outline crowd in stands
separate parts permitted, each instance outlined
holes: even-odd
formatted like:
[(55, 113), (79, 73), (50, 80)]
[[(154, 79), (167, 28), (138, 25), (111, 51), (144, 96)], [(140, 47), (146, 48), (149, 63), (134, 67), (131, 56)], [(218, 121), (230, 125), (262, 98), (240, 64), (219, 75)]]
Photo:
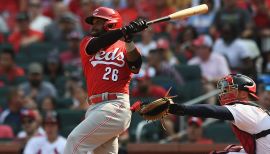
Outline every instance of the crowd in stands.
[[(139, 74), (134, 75), (130, 87), (131, 104), (137, 101), (149, 101), (164, 96), (171, 86), (170, 94), (178, 96), (174, 102), (181, 103), (215, 90), (218, 79), (223, 76), (230, 73), (242, 73), (254, 79), (258, 85), (259, 104), (270, 111), (270, 0), (122, 0), (1, 0), (0, 11), (0, 138), (15, 140), (21, 140), (26, 146), (26, 154), (30, 151), (47, 150), (45, 149), (36, 149), (30, 144), (41, 142), (47, 134), (49, 142), (43, 145), (61, 153), (61, 147), (54, 147), (53, 143), (59, 142), (63, 146), (68, 134), (83, 117), (84, 112), (89, 107), (86, 102), (87, 94), (81, 67), (81, 62), (79, 52), (80, 40), (89, 33), (91, 27), (83, 21), (97, 6), (106, 6), (116, 9), (122, 16), (125, 24), (137, 18), (143, 18), (150, 20), (167, 15), (179, 10), (204, 3), (210, 8), (208, 13), (191, 17), (183, 20), (166, 22), (152, 25), (146, 30), (134, 37), (135, 42), (143, 57), (143, 64)], [(174, 140), (173, 142), (211, 144), (216, 140), (203, 138), (202, 122), (206, 119), (186, 118), (186, 124), (180, 123), (179, 117), (173, 117), (165, 118), (168, 128), (168, 134), (164, 133), (161, 128), (158, 133), (159, 137), (153, 137), (155, 141), (176, 133), (184, 126), (187, 128), (187, 138)], [(122, 145), (133, 141), (137, 124), (132, 124), (128, 131), (123, 133)], [(214, 96), (200, 103), (218, 104), (218, 99)], [(60, 116), (47, 116), (56, 113)], [(70, 117), (77, 119), (73, 121)], [(62, 136), (58, 136), (59, 131)]]

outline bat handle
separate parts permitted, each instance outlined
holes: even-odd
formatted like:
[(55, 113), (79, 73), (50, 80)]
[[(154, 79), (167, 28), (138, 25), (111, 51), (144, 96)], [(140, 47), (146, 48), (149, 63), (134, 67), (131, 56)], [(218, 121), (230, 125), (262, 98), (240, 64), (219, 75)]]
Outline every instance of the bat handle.
[(147, 22), (147, 25), (151, 25), (152, 24), (161, 22), (168, 21), (171, 19), (169, 16), (166, 16), (164, 17), (152, 20)]

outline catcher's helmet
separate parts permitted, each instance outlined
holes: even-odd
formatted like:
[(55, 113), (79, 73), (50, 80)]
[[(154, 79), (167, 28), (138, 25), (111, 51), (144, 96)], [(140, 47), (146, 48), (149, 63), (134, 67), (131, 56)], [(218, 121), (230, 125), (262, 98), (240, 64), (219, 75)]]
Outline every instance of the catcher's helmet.
[(254, 100), (258, 100), (258, 96), (256, 94), (256, 85), (254, 81), (250, 78), (244, 75), (240, 74), (231, 74), (227, 76), (226, 76), (220, 80), (219, 80), (217, 84), (217, 88), (221, 90), (220, 95), (219, 93), (219, 98), (221, 105), (224, 105), (232, 103), (235, 101), (237, 101), (238, 94), (238, 90), (242, 90), (248, 92), (249, 92), (249, 94)]
[(118, 12), (110, 8), (104, 7), (99, 7), (93, 11), (93, 14), (85, 19), (85, 22), (89, 24), (93, 24), (93, 19), (96, 18), (100, 18), (105, 19), (107, 20), (104, 25), (104, 30), (108, 31), (109, 30), (114, 30), (122, 27), (122, 18)]

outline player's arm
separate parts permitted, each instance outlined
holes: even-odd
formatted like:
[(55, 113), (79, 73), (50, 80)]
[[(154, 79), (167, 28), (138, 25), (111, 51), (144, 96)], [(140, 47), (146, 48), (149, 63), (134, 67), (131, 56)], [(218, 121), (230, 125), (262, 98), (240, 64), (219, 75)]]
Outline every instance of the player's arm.
[(93, 55), (97, 53), (97, 52), (103, 48), (104, 48), (113, 44), (118, 40), (123, 37), (123, 34), (121, 30), (119, 29), (115, 30), (112, 30), (105, 33), (98, 37), (95, 37), (90, 40), (86, 47), (86, 53), (89, 55)]
[(222, 106), (212, 105), (206, 104), (190, 105), (174, 104), (170, 104), (169, 109), (169, 113), (176, 115), (188, 115), (197, 117), (210, 118), (214, 118), (222, 120), (229, 120), (233, 121), (234, 119), (233, 115), (232, 114), (226, 107)]
[(123, 37), (125, 38), (125, 40), (131, 36), (131, 35), (142, 31), (148, 27), (145, 20), (144, 20), (139, 19), (132, 22), (128, 25), (116, 30), (112, 30), (105, 33), (98, 37), (95, 37), (90, 40), (86, 47), (86, 53), (90, 55), (92, 55), (96, 53), (103, 48), (107, 47), (115, 43), (115, 42)]
[(128, 65), (128, 66), (131, 71), (132, 72), (136, 74), (139, 73), (140, 67), (141, 69), (142, 62), (142, 58), (140, 53), (136, 47), (135, 46), (133, 41), (129, 41), (131, 42), (126, 42), (125, 44), (127, 52), (126, 55), (126, 61)]

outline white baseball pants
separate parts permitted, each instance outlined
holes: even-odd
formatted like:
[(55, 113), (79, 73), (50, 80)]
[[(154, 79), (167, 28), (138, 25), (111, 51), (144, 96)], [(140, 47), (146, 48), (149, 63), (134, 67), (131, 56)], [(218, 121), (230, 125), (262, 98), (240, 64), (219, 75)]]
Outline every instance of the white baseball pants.
[(125, 94), (117, 94), (117, 99), (115, 100), (106, 101), (99, 103), (91, 105), (87, 111), (84, 120), (72, 131), (68, 137), (64, 152), (64, 154), (87, 154), (87, 152), (91, 152), (94, 154), (118, 154), (118, 137), (120, 133), (126, 130), (129, 126), (131, 118), (131, 115), (129, 99), (129, 95)]

